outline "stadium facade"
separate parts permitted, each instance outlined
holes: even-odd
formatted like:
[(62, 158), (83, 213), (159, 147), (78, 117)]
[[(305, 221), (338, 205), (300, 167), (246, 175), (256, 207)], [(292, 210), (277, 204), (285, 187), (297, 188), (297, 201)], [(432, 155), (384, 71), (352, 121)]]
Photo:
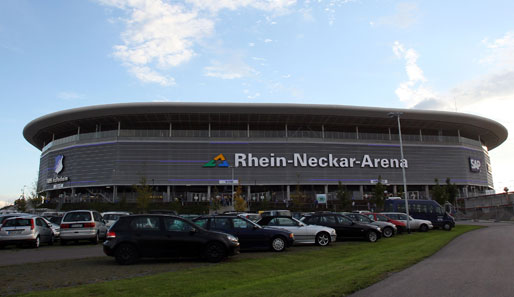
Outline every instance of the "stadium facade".
[[(430, 190), (438, 179), (442, 184), (448, 178), (458, 186), (460, 196), (467, 197), (494, 189), (488, 152), (506, 140), (508, 133), (504, 126), (490, 119), (462, 113), (328, 105), (206, 103), (167, 103), (134, 103), (91, 106), (61, 111), (40, 117), (27, 124), (23, 132), (25, 139), (41, 151), (38, 186), (47, 199), (59, 199), (65, 202), (86, 201), (92, 197), (114, 202), (124, 197), (129, 201), (135, 200), (133, 185), (140, 184), (143, 179), (153, 188), (155, 200), (209, 201), (214, 197), (231, 195), (233, 182), (242, 185), (244, 198), (251, 201), (259, 200), (286, 201), (298, 187), (308, 195), (327, 194), (331, 200), (340, 183), (347, 186), (355, 200), (367, 199), (379, 179), (387, 186), (388, 194), (397, 195), (402, 184), (402, 166), (406, 171), (408, 190), (412, 198), (430, 199)], [(401, 112), (401, 128), (404, 152), (404, 160), (400, 155), (397, 118), (390, 118), (389, 112)]]

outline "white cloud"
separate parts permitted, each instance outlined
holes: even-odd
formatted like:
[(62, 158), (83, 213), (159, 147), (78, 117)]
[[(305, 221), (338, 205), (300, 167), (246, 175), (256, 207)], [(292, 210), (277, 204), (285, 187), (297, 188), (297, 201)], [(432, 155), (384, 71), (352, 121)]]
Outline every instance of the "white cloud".
[(72, 100), (84, 98), (84, 95), (82, 94), (77, 93), (73, 92), (63, 91), (64, 92), (60, 92), (57, 94), (57, 98), (65, 100)]
[(274, 40), (268, 38), (264, 40), (264, 43), (270, 43)]
[[(488, 72), (481, 76), (461, 83), (441, 93), (437, 93), (423, 84), (427, 81), (417, 63), (418, 55), (413, 49), (410, 55), (403, 45), (396, 41), (393, 47), (393, 51), (397, 57), (404, 59), (406, 63), (406, 70), (409, 81), (400, 83), (396, 91), (399, 99), (409, 107), (424, 109), (432, 109), (463, 112), (477, 115), (492, 119), (503, 125), (510, 131), (514, 131), (514, 118), (511, 113), (514, 108), (514, 58), (514, 34), (509, 32), (502, 37), (490, 42), (484, 41), (487, 53), (480, 61), (483, 65), (489, 66)], [(500, 193), (505, 186), (514, 189), (514, 180), (511, 174), (511, 168), (514, 163), (514, 140), (510, 137), (502, 145), (490, 152), (493, 169), (493, 179), (496, 191)]]
[(3, 208), (4, 207), (12, 204), (12, 202), (4, 201), (5, 200), (0, 200), (0, 208)]
[(153, 70), (149, 67), (145, 66), (129, 65), (129, 71), (134, 74), (137, 78), (143, 82), (148, 83), (157, 83), (163, 86), (171, 86), (175, 84), (175, 81), (173, 77), (163, 75)]
[(260, 93), (256, 92), (258, 93), (256, 93), (253, 95), (248, 95), (247, 98), (250, 99), (255, 99), (259, 97), (260, 97)]
[(400, 3), (396, 5), (395, 10), (395, 14), (393, 15), (380, 17), (375, 21), (370, 22), (370, 25), (376, 25), (378, 26), (383, 25), (396, 27), (401, 29), (405, 29), (411, 26), (416, 23), (419, 18), (419, 11), (416, 3), (411, 3), (403, 2), (405, 3)]
[(253, 47), (255, 46), (255, 43), (252, 42), (248, 44), (248, 46)]
[(204, 74), (205, 76), (221, 78), (222, 79), (236, 79), (246, 77), (253, 74), (258, 74), (255, 70), (246, 64), (245, 64), (241, 55), (234, 55), (232, 59), (224, 62), (217, 61), (217, 60), (211, 62), (211, 65), (204, 68)]

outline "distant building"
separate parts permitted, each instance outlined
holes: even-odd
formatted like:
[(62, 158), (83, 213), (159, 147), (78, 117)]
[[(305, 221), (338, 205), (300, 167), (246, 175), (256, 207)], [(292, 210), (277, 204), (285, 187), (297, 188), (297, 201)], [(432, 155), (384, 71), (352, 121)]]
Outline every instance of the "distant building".
[[(298, 185), (307, 195), (326, 194), (329, 200), (333, 198), (339, 182), (347, 186), (355, 200), (368, 198), (380, 176), (390, 195), (398, 196), (402, 183), (401, 167), (405, 165), (409, 194), (418, 199), (428, 199), (436, 177), (442, 185), (448, 177), (458, 186), (461, 197), (494, 189), (488, 152), (506, 140), (508, 134), (505, 127), (490, 119), (462, 113), (328, 105), (205, 103), (129, 103), (93, 106), (66, 110), (46, 115), (32, 121), (24, 128), (24, 138), (41, 151), (38, 186), (48, 199), (62, 199), (66, 202), (88, 201), (94, 197), (107, 201), (117, 201), (123, 198), (130, 202), (135, 199), (132, 186), (141, 182), (142, 178), (154, 189), (154, 199), (190, 201), (208, 201), (214, 197), (222, 198), (230, 194), (233, 182), (241, 184), (245, 198), (251, 201), (266, 199), (276, 201), (288, 200)], [(401, 126), (404, 143), (405, 160), (401, 159), (396, 118), (387, 117), (390, 111), (402, 111)]]

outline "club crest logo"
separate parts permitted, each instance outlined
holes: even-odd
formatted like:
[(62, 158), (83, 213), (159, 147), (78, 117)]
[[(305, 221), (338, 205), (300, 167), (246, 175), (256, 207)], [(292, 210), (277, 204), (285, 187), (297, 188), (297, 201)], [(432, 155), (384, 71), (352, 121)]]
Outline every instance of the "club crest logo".
[(217, 156), (212, 160), (203, 165), (202, 167), (229, 167), (229, 164), (223, 154), (220, 154)]
[(64, 169), (63, 161), (64, 157), (63, 155), (59, 155), (55, 157), (54, 170), (55, 173), (58, 174)]

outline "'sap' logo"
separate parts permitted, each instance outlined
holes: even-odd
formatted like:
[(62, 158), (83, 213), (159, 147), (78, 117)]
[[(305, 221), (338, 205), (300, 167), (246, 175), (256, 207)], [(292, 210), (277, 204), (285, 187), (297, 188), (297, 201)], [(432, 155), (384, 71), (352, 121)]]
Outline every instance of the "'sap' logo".
[(229, 167), (229, 164), (223, 154), (219, 154), (219, 155), (214, 158), (214, 159), (203, 165), (203, 167)]
[(63, 165), (63, 161), (64, 157), (63, 155), (59, 155), (55, 157), (54, 170), (55, 173), (58, 174), (63, 170), (64, 166)]
[(469, 158), (470, 166), (470, 170), (473, 172), (480, 172), (481, 162), (481, 161), (477, 159)]

